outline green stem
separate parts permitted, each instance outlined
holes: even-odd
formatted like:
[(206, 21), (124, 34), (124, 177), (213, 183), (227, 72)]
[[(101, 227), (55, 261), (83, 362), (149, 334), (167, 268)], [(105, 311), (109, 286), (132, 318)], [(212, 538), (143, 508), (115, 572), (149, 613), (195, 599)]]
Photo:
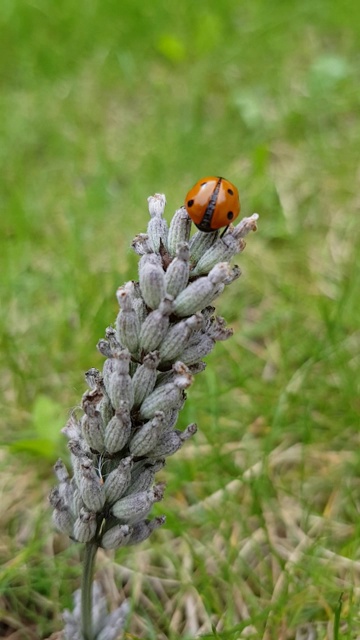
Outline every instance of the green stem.
[(83, 562), (83, 569), (81, 591), (81, 621), (82, 633), (84, 640), (94, 640), (92, 624), (92, 585), (96, 554), (97, 552), (98, 546), (94, 541), (86, 543), (85, 548)]

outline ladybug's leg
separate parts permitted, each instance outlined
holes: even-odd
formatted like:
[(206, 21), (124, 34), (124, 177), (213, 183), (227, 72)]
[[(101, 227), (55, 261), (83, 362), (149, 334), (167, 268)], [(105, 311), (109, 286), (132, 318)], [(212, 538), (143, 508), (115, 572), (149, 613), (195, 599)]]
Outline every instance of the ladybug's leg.
[(225, 234), (229, 227), (229, 226), (230, 225), (226, 226), (220, 236), (221, 239)]

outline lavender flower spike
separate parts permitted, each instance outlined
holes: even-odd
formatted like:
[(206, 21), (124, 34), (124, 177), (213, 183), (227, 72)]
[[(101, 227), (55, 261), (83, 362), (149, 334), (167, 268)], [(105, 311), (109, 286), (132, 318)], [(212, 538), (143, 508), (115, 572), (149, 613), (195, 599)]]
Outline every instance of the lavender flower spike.
[(139, 544), (166, 521), (162, 515), (148, 520), (153, 504), (163, 499), (165, 485), (156, 481), (155, 475), (164, 467), (166, 459), (176, 453), (196, 432), (197, 424), (191, 424), (183, 431), (176, 429), (177, 418), (186, 400), (186, 391), (194, 382), (195, 376), (206, 367), (202, 359), (210, 352), (218, 341), (228, 339), (232, 334), (223, 318), (215, 316), (211, 303), (240, 276), (239, 266), (230, 266), (229, 260), (245, 249), (244, 236), (256, 230), (257, 214), (244, 219), (236, 226), (230, 225), (225, 234), (196, 232), (190, 240), (191, 221), (184, 207), (177, 210), (168, 226), (163, 216), (166, 203), (164, 194), (156, 194), (148, 199), (150, 219), (146, 233), (138, 234), (131, 245), (139, 257), (139, 282), (132, 281), (117, 289), (117, 297), (120, 309), (114, 327), (109, 327), (97, 347), (105, 359), (102, 372), (92, 368), (84, 375), (89, 389), (83, 394), (81, 404), (83, 415), (73, 412), (63, 432), (68, 438), (72, 469), (71, 475), (60, 459), (54, 466), (59, 485), (50, 494), (54, 526), (73, 541), (85, 544), (83, 579), (81, 593), (76, 595), (74, 612), (64, 614), (66, 639), (110, 640), (117, 637), (124, 623), (128, 610), (126, 603), (112, 614), (108, 614), (103, 596), (96, 597), (97, 585), (92, 595), (92, 576), (97, 548), (112, 549)]

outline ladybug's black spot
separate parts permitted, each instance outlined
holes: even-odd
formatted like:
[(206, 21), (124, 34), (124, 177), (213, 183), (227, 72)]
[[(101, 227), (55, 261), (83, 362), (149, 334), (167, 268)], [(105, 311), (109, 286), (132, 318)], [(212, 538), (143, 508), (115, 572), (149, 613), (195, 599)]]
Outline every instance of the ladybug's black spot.
[(234, 216), (234, 213), (231, 211), (230, 210), (227, 214), (227, 218), (228, 220), (232, 220)]
[(190, 208), (193, 206), (194, 202), (194, 200), (192, 199), (187, 202), (187, 206)]
[(227, 190), (228, 194), (232, 195), (230, 196), (234, 195), (234, 193), (232, 189), (228, 188)]

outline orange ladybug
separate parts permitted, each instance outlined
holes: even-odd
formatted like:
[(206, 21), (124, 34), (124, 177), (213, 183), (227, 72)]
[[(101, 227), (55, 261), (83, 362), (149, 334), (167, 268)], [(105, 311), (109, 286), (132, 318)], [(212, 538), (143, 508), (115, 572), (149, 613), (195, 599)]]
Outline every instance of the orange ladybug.
[(238, 190), (233, 184), (224, 178), (211, 176), (203, 178), (197, 182), (194, 186), (187, 194), (185, 200), (185, 207), (188, 214), (198, 229), (204, 232), (212, 232), (223, 227), (227, 227), (240, 213), (240, 203)]

